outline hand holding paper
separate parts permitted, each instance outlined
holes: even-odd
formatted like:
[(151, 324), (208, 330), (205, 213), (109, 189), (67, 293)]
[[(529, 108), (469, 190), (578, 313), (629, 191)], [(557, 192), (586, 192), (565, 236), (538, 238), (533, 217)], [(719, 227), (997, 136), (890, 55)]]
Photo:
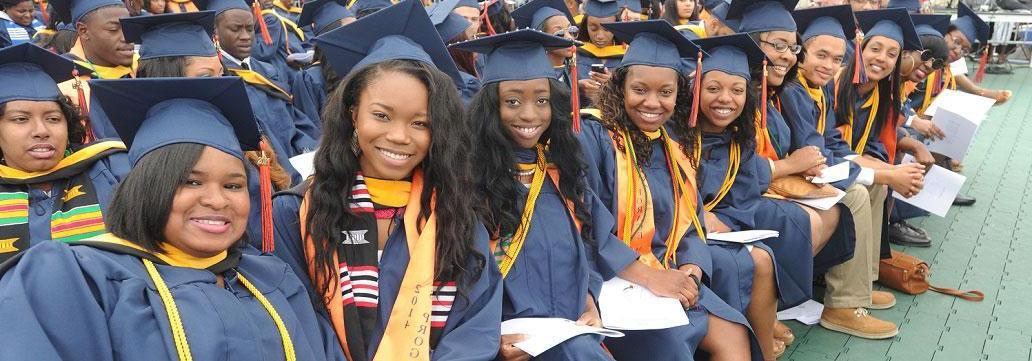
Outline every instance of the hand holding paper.
[(598, 301), (603, 324), (606, 328), (624, 330), (641, 330), (670, 328), (689, 324), (689, 320), (680, 302), (676, 299), (657, 296), (644, 287), (617, 277), (603, 283)]

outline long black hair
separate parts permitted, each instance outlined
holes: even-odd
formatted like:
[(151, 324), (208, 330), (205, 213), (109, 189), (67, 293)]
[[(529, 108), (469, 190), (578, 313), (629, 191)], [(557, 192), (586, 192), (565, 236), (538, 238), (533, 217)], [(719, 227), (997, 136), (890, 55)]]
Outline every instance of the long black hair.
[(186, 66), (189, 65), (189, 58), (185, 56), (172, 56), (139, 60), (138, 66), (135, 78), (177, 77), (183, 77)]
[[(624, 89), (629, 67), (625, 67), (615, 69), (609, 81), (601, 88), (598, 98), (597, 107), (602, 112), (602, 118), (599, 122), (606, 128), (615, 133), (627, 132), (633, 146), (637, 157), (636, 161), (640, 164), (644, 164), (651, 156), (652, 144), (641, 131), (633, 131), (639, 128), (631, 121), (626, 111)], [(691, 90), (688, 77), (678, 71), (676, 107), (670, 121), (676, 126), (687, 121), (690, 116), (692, 100)], [(622, 137), (616, 137), (616, 146), (621, 152), (626, 148)], [(681, 144), (683, 152), (690, 148), (686, 144), (690, 140), (686, 140)]]
[[(467, 121), (474, 131), (473, 168), (479, 170), (473, 174), (480, 204), (480, 216), (485, 225), (499, 235), (513, 234), (520, 223), (522, 209), (518, 209), (516, 199), (520, 197), (519, 184), (515, 177), (516, 161), (512, 138), (501, 121), (499, 109), (500, 103), (498, 82), (486, 85), (474, 98), (470, 105)], [(587, 166), (581, 153), (579, 144), (572, 131), (572, 121), (570, 103), (570, 90), (555, 79), (548, 79), (550, 91), (549, 101), (552, 115), (551, 123), (538, 142), (548, 146), (549, 161), (559, 168), (559, 189), (564, 198), (572, 202), (575, 216), (581, 225), (581, 239), (592, 245), (590, 212), (584, 204), (587, 186), (585, 180)]]
[[(462, 286), (482, 270), (486, 258), (474, 245), (474, 229), (481, 226), (473, 209), (474, 202), (468, 194), (472, 181), (469, 159), (471, 141), (468, 128), (462, 118), (462, 108), (456, 88), (451, 78), (430, 65), (410, 60), (388, 60), (351, 72), (329, 96), (322, 114), (324, 133), (314, 158), (314, 174), (311, 179), (306, 236), (314, 240), (314, 260), (317, 271), (314, 283), (324, 293), (332, 288), (337, 262), (334, 256), (337, 245), (342, 241), (342, 231), (357, 225), (359, 218), (349, 211), (352, 187), (360, 170), (359, 157), (351, 149), (349, 141), (355, 132), (352, 113), (362, 94), (374, 80), (389, 72), (399, 72), (417, 78), (428, 90), (430, 129), (432, 137), (427, 157), (420, 165), (424, 174), (424, 189), (420, 203), (420, 222), (430, 215), (432, 196), (436, 202), (434, 209), (437, 219), (435, 279), (449, 278)], [(466, 266), (471, 257), (475, 260), (473, 269)]]
[[(678, 0), (666, 0), (663, 6), (664, 12), (662, 18), (668, 22), (673, 26), (681, 25), (680, 22), (681, 19), (678, 13), (677, 4)], [(692, 14), (685, 20), (690, 21), (698, 21), (702, 8), (701, 0), (689, 0), (695, 2)]]
[[(875, 118), (875, 130), (881, 129), (890, 116), (896, 113), (901, 106), (900, 83), (900, 72), (902, 55), (898, 55), (892, 73), (887, 77), (879, 81), (877, 85), (879, 91), (878, 108)], [(851, 81), (855, 72), (862, 70), (856, 69), (856, 61), (850, 61), (840, 73), (836, 83), (835, 110), (837, 125), (847, 124), (855, 113), (856, 105), (860, 95), (857, 90), (858, 86)], [(861, 53), (853, 56), (862, 56), (862, 52), (871, 39), (867, 37), (861, 44)], [(872, 131), (874, 135), (878, 131)], [(851, 143), (852, 139), (846, 141)]]
[(945, 60), (949, 57), (949, 49), (946, 44), (944, 38), (936, 35), (921, 35), (920, 38), (922, 46), (931, 53), (933, 58)]

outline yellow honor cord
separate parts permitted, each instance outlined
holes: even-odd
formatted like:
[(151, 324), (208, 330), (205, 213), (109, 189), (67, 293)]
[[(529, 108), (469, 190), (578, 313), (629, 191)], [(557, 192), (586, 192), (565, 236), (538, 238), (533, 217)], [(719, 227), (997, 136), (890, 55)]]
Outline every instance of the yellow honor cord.
[[(179, 361), (192, 361), (192, 355), (178, 307), (168, 287), (152, 262), (147, 259), (142, 259), (144, 266), (157, 290), (167, 315)], [(297, 361), (292, 341), (286, 326), (276, 310), (260, 290), (247, 280), (243, 273), (238, 273), (238, 278), (243, 285), (267, 311), (278, 329), (282, 342), (283, 349), (286, 361)]]
[[(737, 142), (732, 141), (729, 146), (729, 161), (724, 180), (719, 191), (712, 200), (704, 205), (704, 209), (708, 212), (713, 210), (729, 192), (735, 180), (740, 167), (741, 150)], [(701, 163), (701, 151), (702, 137), (699, 133), (695, 150), (695, 157), (697, 164)]]
[(539, 144), (535, 147), (538, 155), (537, 163), (534, 167), (534, 172), (527, 200), (523, 209), (520, 223), (513, 235), (510, 244), (505, 250), (505, 255), (499, 264), (499, 268), (504, 278), (506, 277), (520, 253), (524, 244), (531, 225), (535, 205), (547, 174), (543, 146)]
[[(871, 132), (878, 108), (879, 88), (875, 86), (869, 99), (863, 104), (862, 108), (870, 108), (867, 121), (865, 125), (864, 131), (856, 146), (854, 148), (854, 152), (859, 155), (862, 155)], [(849, 123), (852, 124), (852, 118)]]
[(67, 167), (88, 159), (102, 152), (113, 149), (126, 150), (125, 144), (120, 141), (100, 141), (92, 144), (75, 152), (59, 161), (57, 165), (49, 170), (38, 172), (26, 172), (0, 164), (0, 178), (24, 180), (44, 176), (56, 172)]
[(811, 99), (813, 99), (819, 113), (816, 126), (817, 132), (822, 135), (824, 134), (826, 125), (827, 112), (823, 89), (821, 87), (811, 88), (808, 82), (801, 72), (797, 72), (797, 76), (800, 84), (807, 92)]

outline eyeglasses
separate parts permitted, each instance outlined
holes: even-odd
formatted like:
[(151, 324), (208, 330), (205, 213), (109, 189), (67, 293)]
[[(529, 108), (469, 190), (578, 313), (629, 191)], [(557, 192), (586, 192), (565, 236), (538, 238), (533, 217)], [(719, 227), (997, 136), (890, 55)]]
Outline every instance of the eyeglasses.
[(571, 37), (575, 38), (578, 36), (579, 32), (579, 28), (576, 26), (571, 26), (565, 29), (562, 29), (552, 34), (553, 35), (559, 37), (565, 37), (568, 33)]
[(779, 42), (776, 43), (763, 40), (759, 40), (761, 43), (769, 45), (774, 48), (775, 51), (779, 53), (783, 53), (790, 50), (792, 54), (798, 55), (802, 51), (802, 46), (798, 44), (790, 45), (785, 43)]
[(932, 52), (928, 49), (924, 49), (919, 53), (919, 57), (922, 62), (927, 63), (930, 61), (932, 69), (937, 70), (943, 68), (945, 64), (943, 59), (939, 58), (934, 58)]
[(957, 50), (957, 51), (961, 57), (965, 56), (971, 52), (971, 47), (964, 45), (957, 37), (952, 34), (947, 34), (951, 41), (947, 42), (953, 45), (947, 45), (952, 49)]

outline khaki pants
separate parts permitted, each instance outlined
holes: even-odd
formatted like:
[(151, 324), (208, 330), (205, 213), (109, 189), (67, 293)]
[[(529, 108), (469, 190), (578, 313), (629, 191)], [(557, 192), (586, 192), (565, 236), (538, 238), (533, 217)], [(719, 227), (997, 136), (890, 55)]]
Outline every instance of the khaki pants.
[(885, 205), (889, 191), (886, 185), (875, 184), (867, 188), (870, 194), (873, 244), (872, 252), (870, 256), (872, 260), (871, 265), (872, 282), (877, 281), (879, 277), (879, 271), (881, 256), (881, 252), (880, 248), (882, 231), (885, 224), (883, 218), (885, 210)]
[[(871, 190), (859, 184), (854, 184), (847, 189), (846, 196), (841, 200), (850, 210), (854, 222), (856, 239), (854, 256), (851, 260), (831, 268), (824, 276), (827, 286), (824, 299), (826, 308), (846, 308), (869, 307), (871, 303), (872, 283), (876, 280), (879, 261), (882, 208), (885, 195), (884, 186), (875, 184)], [(882, 203), (874, 204), (879, 195)]]

